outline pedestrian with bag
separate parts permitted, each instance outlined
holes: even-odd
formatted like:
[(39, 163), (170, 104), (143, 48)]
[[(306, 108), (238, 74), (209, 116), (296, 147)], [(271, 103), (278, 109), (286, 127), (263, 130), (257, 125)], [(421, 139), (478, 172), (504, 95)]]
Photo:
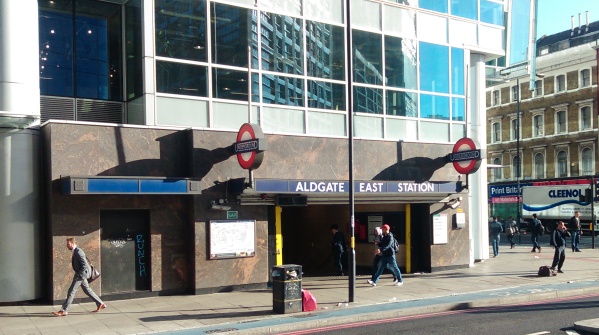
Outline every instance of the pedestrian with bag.
[(343, 256), (346, 247), (345, 238), (342, 232), (340, 232), (337, 224), (332, 224), (330, 227), (333, 237), (331, 244), (334, 261), (334, 263), (338, 276), (344, 276), (343, 269)]
[(580, 221), (579, 216), (580, 218), (580, 212), (576, 211), (573, 216), (570, 220), (569, 224), (569, 228), (572, 233), (571, 234), (571, 244), (572, 252), (581, 252), (580, 248), (579, 250), (580, 237), (582, 233), (581, 228)]
[[(373, 262), (372, 267), (372, 275), (371, 280), (374, 280), (374, 277), (378, 269), (380, 261), (382, 257), (382, 254), (379, 248), (380, 246), (381, 241), (383, 237), (382, 229), (379, 227), (375, 227), (373, 232), (375, 249)], [(387, 264), (387, 269), (388, 269), (392, 272), (393, 272), (389, 264)], [(394, 274), (393, 280), (396, 281), (397, 279)]]
[(379, 278), (382, 273), (387, 266), (390, 265), (391, 270), (395, 277), (394, 284), (395, 286), (399, 286), (403, 285), (401, 273), (398, 267), (396, 262), (395, 251), (395, 240), (393, 235), (390, 231), (390, 226), (385, 223), (382, 227), (383, 236), (380, 243), (379, 249), (382, 255), (381, 259), (380, 264), (377, 271), (374, 275), (372, 279), (367, 280), (367, 283), (372, 286), (376, 286)]
[(530, 252), (534, 252), (538, 249), (539, 254), (541, 251), (541, 247), (538, 241), (538, 237), (543, 234), (544, 228), (541, 222), (537, 217), (537, 213), (532, 214), (531, 231), (531, 238), (533, 246), (533, 248)]
[(513, 216), (510, 216), (507, 222), (506, 232), (507, 238), (510, 243), (510, 249), (513, 249), (515, 246), (514, 237), (518, 230), (516, 221), (513, 218)]
[(494, 216), (492, 221), (489, 225), (489, 233), (492, 244), (493, 250), (493, 257), (497, 257), (499, 253), (499, 249), (500, 235), (503, 231), (503, 227), (500, 222), (499, 223), (496, 216)]
[(563, 273), (562, 268), (566, 257), (565, 252), (566, 242), (566, 238), (572, 236), (567, 230), (564, 222), (559, 220), (557, 227), (553, 232), (551, 237), (550, 244), (554, 246), (555, 249), (553, 261), (551, 268), (551, 270), (555, 270), (557, 265), (557, 273)]
[(51, 312), (56, 316), (68, 316), (68, 309), (72, 302), (79, 287), (81, 286), (85, 294), (89, 296), (96, 303), (97, 309), (93, 312), (99, 312), (107, 307), (105, 303), (97, 296), (89, 286), (88, 280), (91, 276), (91, 268), (83, 250), (77, 246), (77, 241), (71, 237), (66, 239), (67, 248), (72, 252), (72, 267), (75, 273), (68, 291), (67, 298), (58, 312)]

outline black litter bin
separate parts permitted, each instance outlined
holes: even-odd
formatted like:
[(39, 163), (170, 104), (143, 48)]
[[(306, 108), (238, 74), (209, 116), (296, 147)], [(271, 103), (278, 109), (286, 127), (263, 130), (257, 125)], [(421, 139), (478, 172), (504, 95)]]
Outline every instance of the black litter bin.
[(288, 264), (286, 265), (274, 266), (272, 271), (273, 291), (273, 311), (281, 314), (298, 312), (302, 312), (302, 269), (301, 265)]

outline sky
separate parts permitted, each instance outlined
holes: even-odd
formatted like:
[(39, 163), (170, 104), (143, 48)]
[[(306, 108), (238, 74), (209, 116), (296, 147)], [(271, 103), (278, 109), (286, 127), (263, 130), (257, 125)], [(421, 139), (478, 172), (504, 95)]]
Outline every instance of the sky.
[(586, 11), (589, 11), (589, 22), (599, 21), (599, 0), (538, 0), (538, 13), (537, 38), (545, 35), (549, 35), (571, 29), (572, 22), (570, 17), (574, 14), (574, 25), (578, 28), (578, 13), (581, 13), (581, 25), (586, 24)]

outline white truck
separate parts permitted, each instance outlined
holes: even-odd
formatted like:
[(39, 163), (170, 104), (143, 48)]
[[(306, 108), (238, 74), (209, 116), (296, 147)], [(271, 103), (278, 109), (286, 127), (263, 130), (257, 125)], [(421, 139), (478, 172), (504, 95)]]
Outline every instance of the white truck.
[(590, 189), (590, 184), (573, 184), (570, 185), (530, 186), (522, 186), (522, 217), (530, 222), (532, 214), (536, 213), (548, 232), (553, 232), (558, 221), (564, 221), (568, 227), (569, 221), (576, 211), (580, 212), (580, 219), (583, 230), (589, 232), (590, 228), (592, 208), (594, 206), (595, 215), (599, 214), (599, 204), (592, 206), (592, 202), (586, 202), (584, 199), (586, 190)]

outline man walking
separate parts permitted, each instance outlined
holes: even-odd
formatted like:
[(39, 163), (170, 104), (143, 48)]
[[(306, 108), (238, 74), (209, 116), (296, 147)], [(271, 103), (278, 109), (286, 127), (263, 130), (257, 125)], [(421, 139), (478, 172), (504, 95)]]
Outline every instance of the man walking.
[(397, 265), (395, 256), (394, 239), (393, 235), (390, 231), (390, 226), (385, 223), (382, 227), (383, 238), (381, 240), (379, 248), (382, 255), (379, 267), (377, 271), (374, 275), (371, 280), (367, 280), (367, 283), (375, 287), (380, 276), (384, 270), (387, 266), (389, 264), (395, 278), (394, 283), (395, 286), (399, 286), (403, 285), (401, 273)]
[(531, 232), (531, 236), (533, 247), (532, 251), (530, 252), (534, 252), (538, 249), (539, 254), (541, 251), (541, 247), (538, 241), (538, 237), (541, 233), (540, 232), (544, 229), (540, 220), (538, 220), (536, 212), (535, 214), (532, 214)]
[(553, 271), (557, 265), (557, 273), (563, 273), (562, 268), (566, 256), (565, 255), (566, 237), (570, 236), (570, 233), (566, 230), (565, 223), (559, 220), (557, 227), (553, 232), (551, 238), (551, 244), (555, 247), (555, 251), (553, 261), (551, 268)]
[(338, 224), (332, 224), (330, 227), (333, 237), (331, 244), (334, 261), (338, 276), (344, 276), (343, 269), (343, 259), (342, 257), (345, 250), (345, 239), (343, 233), (339, 231)]
[(84, 293), (95, 301), (97, 308), (94, 312), (98, 312), (107, 307), (105, 305), (89, 286), (88, 279), (91, 275), (91, 268), (83, 250), (77, 246), (77, 242), (73, 237), (67, 239), (67, 248), (72, 251), (72, 267), (75, 272), (71, 285), (68, 291), (67, 298), (63, 304), (61, 310), (57, 312), (51, 312), (57, 316), (68, 316), (68, 309), (74, 298), (80, 285), (83, 289)]
[(569, 226), (571, 233), (571, 247), (573, 252), (582, 252), (579, 250), (580, 236), (582, 232), (581, 229), (580, 220), (579, 218), (580, 214), (577, 210), (573, 216), (570, 220)]
[(492, 242), (493, 252), (493, 257), (497, 257), (499, 253), (499, 249), (500, 235), (502, 231), (503, 233), (503, 228), (500, 222), (497, 221), (497, 217), (495, 215), (492, 222), (489, 225), (489, 230), (490, 238)]

